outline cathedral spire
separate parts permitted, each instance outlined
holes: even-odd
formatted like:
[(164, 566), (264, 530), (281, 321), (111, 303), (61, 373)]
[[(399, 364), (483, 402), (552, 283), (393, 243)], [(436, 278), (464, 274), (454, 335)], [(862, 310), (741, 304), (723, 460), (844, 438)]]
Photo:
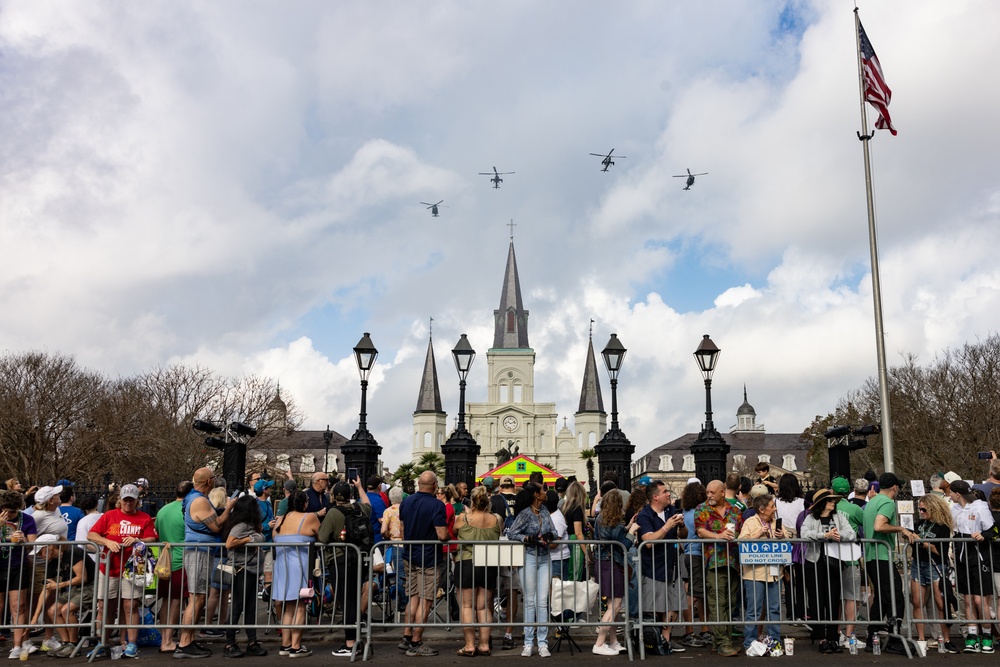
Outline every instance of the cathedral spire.
[(511, 240), (509, 250), (499, 308), (495, 312), (495, 331), (493, 348), (500, 349), (525, 349), (529, 348), (527, 327), (528, 311), (523, 308), (513, 241)]
[(443, 413), (433, 348), (432, 337), (429, 336), (428, 346), (426, 356), (415, 413)]
[(597, 368), (593, 344), (591, 336), (589, 341), (578, 413), (592, 412), (605, 413)]

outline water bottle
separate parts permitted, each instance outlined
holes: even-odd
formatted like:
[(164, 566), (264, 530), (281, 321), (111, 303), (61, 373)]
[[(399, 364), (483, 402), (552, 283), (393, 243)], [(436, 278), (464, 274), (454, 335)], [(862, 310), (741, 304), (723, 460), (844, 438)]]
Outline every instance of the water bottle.
[(873, 633), (871, 638), (872, 644), (872, 651), (873, 655), (880, 655), (881, 653), (880, 639), (878, 633)]
[(852, 633), (849, 640), (849, 653), (852, 655), (857, 655), (858, 651), (856, 634)]
[(945, 645), (945, 640), (943, 635), (939, 635), (937, 640), (938, 644), (937, 650), (939, 654), (943, 654), (947, 652)]

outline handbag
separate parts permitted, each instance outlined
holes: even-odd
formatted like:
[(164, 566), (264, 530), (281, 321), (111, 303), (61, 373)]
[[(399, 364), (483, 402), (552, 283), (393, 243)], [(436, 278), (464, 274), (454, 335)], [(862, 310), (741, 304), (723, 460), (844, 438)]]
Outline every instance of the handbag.
[(172, 576), (172, 560), (170, 551), (171, 545), (166, 542), (160, 551), (159, 557), (153, 571), (157, 579), (164, 580), (169, 580)]
[(232, 587), (235, 575), (244, 570), (245, 565), (238, 568), (226, 561), (220, 561), (213, 572), (212, 582), (224, 588), (228, 587)]

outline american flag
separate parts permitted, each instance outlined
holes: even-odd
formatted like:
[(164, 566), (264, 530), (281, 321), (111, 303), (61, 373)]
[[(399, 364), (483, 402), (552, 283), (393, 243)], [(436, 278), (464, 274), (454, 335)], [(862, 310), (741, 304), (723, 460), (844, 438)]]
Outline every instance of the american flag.
[(880, 114), (874, 126), (878, 129), (888, 129), (894, 137), (897, 133), (892, 124), (888, 109), (891, 98), (891, 91), (885, 81), (879, 61), (859, 19), (858, 25), (859, 29), (861, 54), (865, 88), (865, 98)]

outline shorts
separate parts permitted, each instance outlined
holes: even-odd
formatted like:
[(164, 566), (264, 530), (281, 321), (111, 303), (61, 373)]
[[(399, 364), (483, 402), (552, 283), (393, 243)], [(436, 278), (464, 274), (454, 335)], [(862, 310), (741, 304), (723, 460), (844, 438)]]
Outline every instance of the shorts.
[(513, 567), (499, 567), (498, 594), (503, 595), (512, 590), (522, 590), (522, 586), (520, 576), (518, 572), (519, 568)]
[(134, 599), (142, 598), (144, 593), (144, 587), (133, 585), (129, 580), (122, 577), (109, 576), (102, 572), (98, 572), (97, 587), (97, 593), (99, 600)]
[(625, 594), (625, 587), (626, 589), (624, 568), (612, 560), (598, 560), (598, 571), (600, 595), (609, 598), (623, 598)]
[(57, 600), (59, 604), (71, 604), (78, 610), (84, 610), (92, 608), (93, 604), (93, 592), (91, 584), (87, 584), (82, 587), (72, 587), (69, 589), (65, 589), (58, 595)]
[(8, 571), (6, 563), (0, 561), (0, 591), (4, 592), (11, 591), (26, 590), (32, 587), (33, 575), (33, 568), (30, 562), (22, 562), (21, 564), (12, 566)]
[(183, 568), (187, 581), (187, 589), (190, 594), (207, 594), (209, 589), (210, 566), (214, 559), (207, 549), (186, 548), (184, 552), (183, 559)]
[(678, 581), (671, 582), (659, 581), (643, 576), (641, 582), (641, 599), (643, 612), (650, 612), (665, 613), (671, 611), (680, 611), (687, 608), (686, 596)]
[(862, 601), (866, 599), (863, 590), (865, 581), (862, 575), (860, 567), (856, 562), (850, 561), (842, 562), (841, 575), (841, 593), (844, 600)]
[(498, 576), (499, 567), (475, 567), (471, 559), (457, 561), (455, 564), (455, 573), (454, 573), (456, 584), (459, 589), (483, 588), (491, 591), (495, 590)]
[(406, 593), (408, 597), (416, 597), (428, 601), (432, 601), (436, 598), (441, 572), (441, 567), (434, 567), (424, 568), (411, 565), (409, 561), (404, 560), (404, 569), (406, 581)]
[(689, 557), (685, 555), (683, 560), (687, 561), (690, 579), (688, 594), (694, 598), (705, 598), (704, 583), (704, 563), (700, 554), (694, 554)]
[(911, 561), (910, 566), (910, 579), (916, 581), (922, 586), (929, 586), (941, 577), (929, 561), (925, 560), (919, 563), (915, 561)]
[(186, 579), (183, 568), (172, 571), (170, 580), (157, 579), (157, 599), (162, 600), (168, 599), (173, 600), (182, 600), (187, 594), (187, 590)]
[(984, 570), (979, 563), (978, 555), (973, 551), (971, 562), (967, 562), (963, 559), (956, 562), (955, 568), (957, 581), (957, 589), (960, 594), (967, 595), (989, 595), (993, 588), (993, 579), (992, 574), (988, 569)]
[(268, 547), (263, 547), (264, 556), (263, 569), (263, 573), (273, 573), (274, 559), (273, 553), (273, 549)]

